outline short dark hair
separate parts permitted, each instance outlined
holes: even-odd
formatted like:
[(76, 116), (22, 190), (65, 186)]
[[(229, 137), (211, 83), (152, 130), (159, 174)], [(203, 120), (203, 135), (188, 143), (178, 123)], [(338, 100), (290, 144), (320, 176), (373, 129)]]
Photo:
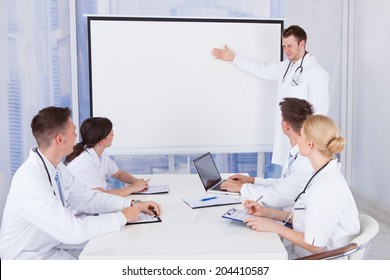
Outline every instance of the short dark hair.
[(92, 117), (85, 120), (82, 124), (80, 128), (80, 134), (82, 141), (73, 147), (73, 152), (67, 156), (65, 160), (65, 164), (67, 164), (80, 155), (86, 147), (88, 148), (92, 148), (102, 140), (106, 138), (110, 133), (113, 127), (112, 123), (108, 118), (100, 117)]
[(50, 146), (52, 139), (59, 133), (65, 131), (67, 127), (66, 125), (71, 115), (71, 110), (67, 107), (64, 108), (51, 106), (52, 107), (47, 107), (39, 111), (37, 115), (32, 119), (31, 126), (33, 135), (37, 141), (38, 147), (46, 147)]
[(295, 133), (299, 133), (305, 120), (309, 117), (313, 115), (314, 111), (313, 106), (307, 101), (303, 99), (293, 98), (285, 98), (279, 103), (282, 114), (282, 119), (290, 124)]
[(307, 35), (304, 29), (297, 25), (292, 25), (282, 31), (282, 37), (285, 38), (289, 37), (290, 36), (294, 36), (298, 42), (299, 43), (303, 40), (304, 40), (306, 44), (307, 39)]

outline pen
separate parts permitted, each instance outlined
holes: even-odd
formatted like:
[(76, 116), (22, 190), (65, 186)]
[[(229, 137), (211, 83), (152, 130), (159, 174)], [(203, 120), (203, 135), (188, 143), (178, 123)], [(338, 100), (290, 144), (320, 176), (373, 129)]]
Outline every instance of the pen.
[(263, 197), (263, 195), (262, 195), (256, 200), (255, 201), (255, 202), (259, 202)]
[(202, 198), (201, 200), (202, 202), (214, 199), (218, 198), (215, 196), (214, 197), (210, 197)]
[(289, 215), (285, 221), (283, 221), (283, 225), (286, 225), (287, 223), (291, 218), (294, 212), (292, 211)]
[[(261, 195), (257, 200), (256, 198), (255, 202), (259, 202), (263, 197), (263, 195)], [(249, 208), (250, 207), (246, 207), (245, 210), (248, 210)]]
[(145, 182), (148, 182), (152, 179), (148, 178), (150, 179), (145, 180)]

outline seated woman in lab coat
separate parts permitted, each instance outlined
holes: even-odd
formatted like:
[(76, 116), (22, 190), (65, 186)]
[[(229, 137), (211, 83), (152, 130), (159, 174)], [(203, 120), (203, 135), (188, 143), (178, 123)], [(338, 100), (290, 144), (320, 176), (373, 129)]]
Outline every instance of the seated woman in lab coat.
[[(107, 118), (97, 117), (92, 117), (85, 120), (80, 127), (80, 134), (82, 141), (74, 146), (73, 152), (66, 157), (65, 163), (72, 174), (84, 184), (92, 188), (112, 194), (122, 196), (127, 196), (135, 192), (141, 191), (147, 188), (148, 184), (146, 180), (136, 178), (123, 170), (119, 169), (115, 162), (104, 152), (106, 148), (111, 147), (114, 135), (112, 122)], [(120, 181), (125, 183), (124, 187), (120, 189), (107, 189), (107, 181), (111, 176)]]
[[(331, 118), (321, 115), (313, 115), (304, 122), (298, 140), (300, 154), (309, 158), (314, 170), (314, 173), (295, 200), (295, 205), (291, 212), (287, 211), (282, 211), (264, 207), (258, 203), (251, 201), (244, 201), (247, 212), (256, 216), (246, 220), (247, 225), (256, 231), (265, 232), (274, 232), (292, 243), (290, 258), (302, 257), (306, 255), (336, 248), (348, 244), (359, 233), (360, 227), (357, 208), (355, 202), (345, 179), (340, 171), (340, 165), (334, 155), (341, 152), (344, 147), (344, 138), (340, 136), (338, 127)], [(293, 230), (283, 225), (288, 222), (292, 222)]]

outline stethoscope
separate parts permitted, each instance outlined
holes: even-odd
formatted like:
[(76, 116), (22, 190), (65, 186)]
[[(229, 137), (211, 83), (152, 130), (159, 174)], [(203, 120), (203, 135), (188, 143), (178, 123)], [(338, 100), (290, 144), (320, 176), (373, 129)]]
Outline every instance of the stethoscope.
[(43, 164), (49, 180), (51, 186), (53, 191), (54, 196), (56, 196), (56, 194), (53, 186), (52, 183), (51, 177), (46, 164), (43, 158), (39, 152), (37, 147), (35, 151), (37, 153), (41, 160)]
[[(305, 50), (304, 56), (303, 56), (299, 66), (295, 71), (293, 77), (294, 77), (298, 70), (299, 72), (300, 75), (303, 71), (303, 65), (302, 67), (303, 61), (305, 57), (308, 52), (306, 51)], [(292, 61), (290, 61), (286, 70), (283, 76), (282, 81), (283, 83), (285, 80), (285, 78), (289, 69), (291, 65)], [(299, 85), (298, 84), (296, 81), (292, 80), (292, 81), (295, 85)]]
[(298, 202), (297, 201), (300, 197), (302, 195), (306, 192), (307, 187), (308, 187), (315, 176), (328, 165), (331, 160), (329, 160), (329, 161), (314, 173), (307, 183), (302, 192), (300, 192), (294, 201), (294, 202)]

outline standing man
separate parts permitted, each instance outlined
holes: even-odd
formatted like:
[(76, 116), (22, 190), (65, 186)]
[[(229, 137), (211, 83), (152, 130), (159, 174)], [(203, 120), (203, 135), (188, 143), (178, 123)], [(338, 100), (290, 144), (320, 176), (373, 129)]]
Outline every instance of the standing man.
[(295, 199), (310, 178), (313, 172), (313, 168), (308, 158), (300, 155), (297, 143), (301, 128), (305, 120), (313, 114), (313, 106), (304, 99), (292, 98), (285, 98), (279, 103), (282, 117), (281, 127), (283, 132), (288, 138), (290, 142), (290, 150), (288, 159), (286, 161), (281, 178), (271, 178), (265, 179), (260, 177), (256, 178), (237, 174), (232, 176), (221, 184), (221, 189), (231, 191), (240, 192), (242, 197), (251, 200), (255, 200), (261, 197), (261, 201), (270, 207), (281, 208), (290, 211)]
[[(277, 104), (285, 97), (293, 97), (305, 99), (313, 105), (316, 114), (327, 114), (329, 105), (329, 75), (321, 66), (317, 61), (315, 57), (305, 50), (307, 38), (305, 30), (295, 24), (282, 31), (282, 46), (287, 59), (280, 62), (268, 63), (258, 63), (234, 54), (232, 50), (227, 46), (223, 49), (213, 49), (212, 53), (215, 58), (226, 61), (230, 61), (239, 69), (260, 78), (278, 81), (278, 87)], [(276, 110), (275, 132), (272, 163), (280, 165), (283, 165), (287, 157), (289, 148), (288, 139), (279, 128), (281, 120), (280, 115), (280, 111)]]
[[(139, 202), (132, 206), (130, 201), (124, 198), (95, 190), (83, 185), (75, 179), (61, 161), (65, 156), (73, 151), (73, 147), (76, 137), (75, 126), (70, 117), (71, 112), (69, 108), (48, 107), (40, 111), (33, 119), (31, 124), (32, 132), (39, 147), (32, 149), (28, 158), (15, 173), (5, 207), (0, 233), (0, 258), (5, 259), (77, 259), (86, 241), (93, 237), (110, 232), (117, 231), (128, 222), (137, 220), (139, 212), (160, 215), (160, 206), (153, 202)], [(79, 213), (96, 214), (80, 218)]]

